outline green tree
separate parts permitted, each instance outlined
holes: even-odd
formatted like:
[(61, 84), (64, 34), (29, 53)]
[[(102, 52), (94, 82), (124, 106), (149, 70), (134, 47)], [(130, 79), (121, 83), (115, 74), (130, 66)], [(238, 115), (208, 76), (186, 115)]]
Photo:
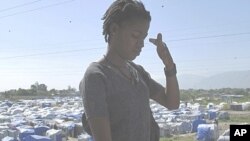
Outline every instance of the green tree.
[(24, 96), (30, 95), (29, 94), (28, 90), (19, 88), (17, 92), (17, 95), (21, 96), (19, 95)]
[(54, 95), (58, 94), (58, 91), (56, 89), (52, 89), (48, 92), (52, 95)]
[(47, 86), (44, 84), (39, 84), (37, 81), (36, 83), (31, 85), (31, 93), (32, 93), (36, 95), (45, 95), (46, 93), (46, 95), (50, 93), (47, 91)]

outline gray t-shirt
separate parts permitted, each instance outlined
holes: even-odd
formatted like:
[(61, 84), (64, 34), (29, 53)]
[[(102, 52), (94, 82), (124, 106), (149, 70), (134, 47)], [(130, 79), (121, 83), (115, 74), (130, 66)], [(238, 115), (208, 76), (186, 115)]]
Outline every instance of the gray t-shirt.
[(142, 67), (131, 62), (129, 64), (133, 67), (137, 77), (135, 83), (132, 83), (118, 72), (118, 70), (111, 66), (98, 63), (95, 62), (90, 65), (86, 71), (83, 79), (80, 84), (80, 91), (83, 97), (83, 101), (87, 119), (93, 117), (106, 117), (110, 120), (111, 134), (113, 141), (150, 141), (150, 113), (149, 98), (153, 96), (158, 90), (162, 89), (162, 86), (151, 78), (148, 74)]

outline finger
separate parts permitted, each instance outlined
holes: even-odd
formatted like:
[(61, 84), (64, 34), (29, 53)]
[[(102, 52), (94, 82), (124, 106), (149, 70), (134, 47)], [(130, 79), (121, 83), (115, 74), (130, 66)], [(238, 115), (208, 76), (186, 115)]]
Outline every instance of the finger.
[(159, 44), (162, 43), (162, 34), (160, 33), (158, 33), (157, 37), (157, 41)]
[(160, 33), (157, 34), (157, 39), (151, 38), (149, 40), (150, 42), (157, 46), (164, 46), (162, 40), (162, 34)]
[(149, 38), (149, 41), (155, 45), (157, 45), (156, 42), (157, 39)]

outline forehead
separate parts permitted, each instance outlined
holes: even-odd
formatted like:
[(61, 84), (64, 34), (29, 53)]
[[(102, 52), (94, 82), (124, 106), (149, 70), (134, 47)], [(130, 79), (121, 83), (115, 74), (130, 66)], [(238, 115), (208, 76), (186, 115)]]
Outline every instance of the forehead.
[(136, 20), (132, 20), (126, 21), (121, 23), (121, 27), (126, 30), (131, 31), (135, 31), (143, 33), (147, 33), (149, 28), (150, 22), (147, 20), (143, 19), (139, 20), (140, 19), (134, 19)]

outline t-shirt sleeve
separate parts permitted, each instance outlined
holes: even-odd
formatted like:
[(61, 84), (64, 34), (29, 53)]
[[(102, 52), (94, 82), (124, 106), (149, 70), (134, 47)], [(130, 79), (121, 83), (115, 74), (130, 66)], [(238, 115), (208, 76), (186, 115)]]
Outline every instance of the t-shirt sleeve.
[(96, 117), (108, 117), (108, 112), (107, 108), (106, 95), (105, 83), (104, 76), (100, 73), (92, 71), (86, 71), (85, 75), (83, 79), (80, 84), (80, 87), (79, 87), (81, 95), (82, 95), (84, 108), (86, 115), (87, 118)]
[(146, 72), (142, 66), (138, 65), (139, 70), (144, 80), (148, 86), (149, 88), (150, 94), (150, 98), (152, 98), (160, 91), (164, 90), (164, 87), (153, 79), (152, 79), (150, 75), (147, 71)]

